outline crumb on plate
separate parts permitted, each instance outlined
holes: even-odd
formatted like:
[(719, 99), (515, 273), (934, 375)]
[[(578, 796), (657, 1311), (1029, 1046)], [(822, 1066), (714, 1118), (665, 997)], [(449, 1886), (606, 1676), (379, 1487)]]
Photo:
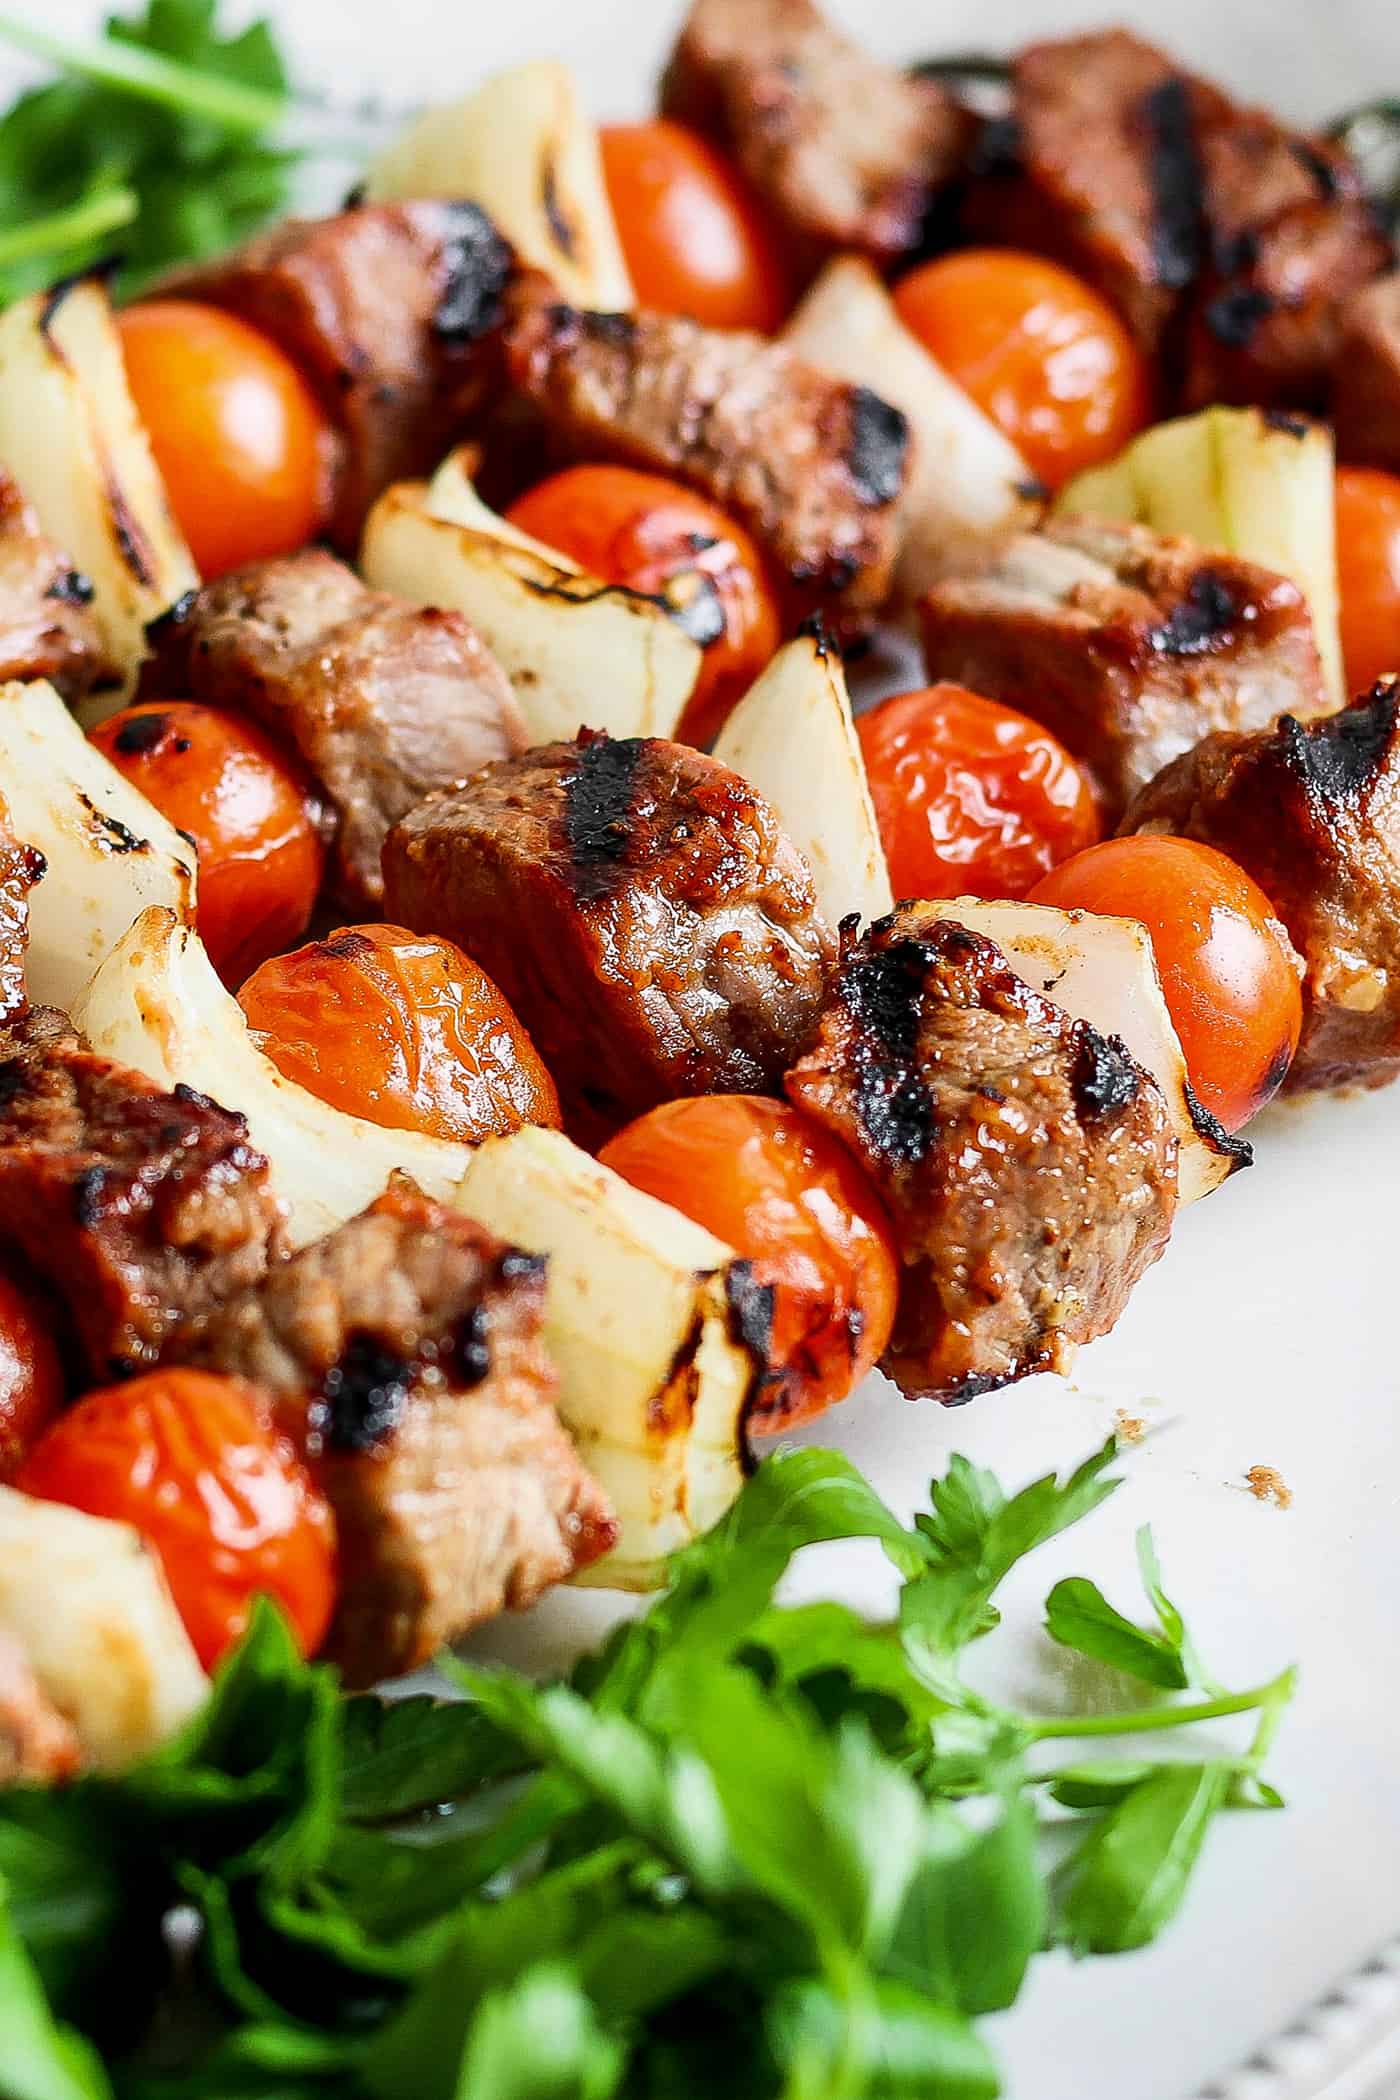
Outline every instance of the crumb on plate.
[(1252, 1467), (1245, 1473), (1245, 1479), (1250, 1491), (1258, 1501), (1271, 1503), (1281, 1509), (1291, 1508), (1293, 1501), (1293, 1493), (1277, 1470), (1270, 1466), (1260, 1464)]

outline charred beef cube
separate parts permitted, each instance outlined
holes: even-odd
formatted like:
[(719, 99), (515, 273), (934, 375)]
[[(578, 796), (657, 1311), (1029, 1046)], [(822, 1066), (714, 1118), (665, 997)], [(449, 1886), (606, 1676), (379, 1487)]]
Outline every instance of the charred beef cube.
[(1400, 472), (1400, 273), (1391, 273), (1352, 297), (1343, 312), (1340, 346), (1332, 374), (1331, 413), (1339, 452), (1344, 459)]
[(1296, 1092), (1354, 1084), (1382, 1086), (1400, 1073), (1400, 681), (1390, 679), (1337, 715), (1307, 724), (1290, 716), (1248, 735), (1212, 735), (1171, 765), (1136, 798), (1123, 819), (1123, 831), (1166, 831), (1214, 845), (1242, 865), (1270, 898), (1304, 964), (1302, 1036), (1285, 1085)]
[(899, 508), (909, 463), (908, 427), (904, 415), (865, 388), (831, 378), (787, 349), (754, 334), (706, 329), (689, 320), (658, 314), (592, 314), (560, 305), (542, 278), (524, 279), (512, 295), (505, 349), (510, 381), (564, 451), (626, 463), (679, 477), (747, 525), (774, 566), (805, 602), (837, 600), (854, 611), (875, 609), (887, 595), (900, 538)]
[(322, 550), (309, 549), (224, 576), (182, 601), (148, 630), (152, 653), (143, 670), (142, 697), (181, 696), (247, 712), (296, 751), (327, 797), (337, 818), (332, 882), (340, 900), (352, 909), (377, 905), (381, 897), (380, 850), (390, 826), (429, 792), (525, 747), (526, 731), (508, 679), (481, 639), (459, 613), (412, 606), (364, 587), (350, 569)]
[(762, 798), (729, 769), (690, 747), (657, 740), (586, 735), (489, 768), (463, 787), (424, 803), (391, 832), (385, 851), (386, 904), (392, 916), (420, 932), (444, 934), (462, 945), (498, 983), (520, 1016), (554, 1077), (574, 1129), (582, 1139), (601, 1137), (660, 1101), (706, 1091), (772, 1091), (815, 1028), (836, 946), (815, 902), (811, 874)]
[(1050, 255), (1077, 271), (1115, 304), (1148, 354), (1157, 354), (1184, 290), (1195, 280), (1203, 259), (1203, 194), (1197, 130), (1224, 117), (1230, 105), (1213, 87), (1177, 67), (1169, 56), (1122, 29), (1029, 45), (1013, 63), (1013, 114), (1003, 140), (1008, 149), (971, 187), (968, 203), (969, 228), (980, 237)]
[(19, 842), (10, 828), (7, 808), (0, 794), (0, 1029), (25, 1013), (27, 1002), (25, 971), (29, 919), (28, 900), (30, 892), (44, 874), (44, 859), (35, 849)]
[(93, 587), (42, 532), (36, 515), (7, 475), (0, 471), (0, 682), (48, 680), (71, 704), (84, 697), (96, 685), (115, 683), (119, 675), (106, 656), (92, 612)]
[(1010, 542), (985, 572), (937, 585), (920, 604), (928, 672), (1014, 705), (1051, 729), (1091, 769), (1111, 816), (1168, 761), (1213, 730), (1260, 727), (1288, 710), (1310, 719), (1330, 706), (1306, 602), (1295, 584), (1253, 564), (1133, 525), (1070, 517)]
[(1107, 1038), (1024, 985), (992, 942), (940, 917), (935, 904), (903, 905), (847, 948), (817, 1042), (786, 1079), (789, 1097), (850, 1147), (875, 1182), (894, 1226), (902, 1267), (895, 1327), (883, 1365), (907, 1395), (958, 1402), (1042, 1369), (1064, 1367), (1075, 1346), (1113, 1328), (1137, 1280), (1164, 1250), (1177, 1201), (1177, 1145), (1162, 1092), (1116, 1038)]
[(616, 1534), (611, 1512), (555, 1414), (555, 1373), (539, 1339), (546, 1284), (544, 1261), (509, 1248), (467, 1218), (396, 1187), (367, 1212), (271, 1270), (263, 1283), (215, 1309), (181, 1347), (184, 1358), (253, 1380), (272, 1393), (282, 1427), (306, 1454), (336, 1513), (341, 1594), (328, 1648), (353, 1686), (424, 1664), (443, 1644), (505, 1608), (519, 1609), (608, 1549)]
[(10, 1633), (0, 1630), (0, 1787), (12, 1785), (47, 1786), (74, 1776), (81, 1761), (80, 1743), (70, 1722), (57, 1708), (40, 1685), (24, 1647)]
[(1322, 407), (1341, 338), (1346, 303), (1389, 265), (1391, 257), (1349, 154), (1321, 138), (1287, 130), (1265, 112), (1241, 111), (1203, 135), (1200, 144), (1210, 236), (1206, 265), (1191, 305), (1183, 391), (1188, 408), (1217, 401), (1301, 408)]
[(834, 249), (857, 250), (883, 266), (894, 262), (917, 244), (933, 198), (962, 166), (975, 124), (938, 83), (919, 80), (875, 60), (823, 18), (809, 0), (694, 0), (662, 83), (662, 111), (708, 134), (738, 161), (785, 235), (790, 255), (812, 269)]
[(270, 1186), (267, 1161), (249, 1145), (244, 1120), (185, 1087), (165, 1094), (143, 1076), (80, 1048), (59, 1017), (40, 1014), (0, 1038), (0, 1245), (12, 1246), (59, 1297), (92, 1381), (100, 1383), (153, 1365), (183, 1323), (261, 1278), (280, 1246), (283, 1214)]
[(323, 220), (285, 220), (235, 251), (176, 275), (162, 287), (166, 292), (225, 308), (274, 340), (303, 372), (343, 440), (335, 471), (331, 537), (343, 553), (354, 553), (368, 508), (389, 483), (429, 472), (494, 390), (499, 373), (494, 335), (514, 261), (509, 248), (476, 204), (420, 200), (403, 203), (359, 206)]

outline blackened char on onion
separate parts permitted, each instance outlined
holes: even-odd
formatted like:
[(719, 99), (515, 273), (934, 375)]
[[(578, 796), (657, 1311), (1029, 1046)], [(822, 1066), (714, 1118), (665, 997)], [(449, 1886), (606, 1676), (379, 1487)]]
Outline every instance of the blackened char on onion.
[(142, 672), (142, 697), (188, 697), (250, 714), (300, 757), (330, 803), (335, 819), (332, 883), (340, 901), (353, 910), (377, 906), (382, 896), (380, 852), (389, 827), (426, 794), (526, 745), (526, 730), (508, 679), (480, 637), (460, 613), (421, 607), (367, 589), (349, 568), (324, 551), (310, 548), (220, 577), (181, 601), (147, 631), (152, 652)]
[(788, 1095), (851, 1149), (874, 1181), (894, 1225), (902, 1267), (896, 1323), (883, 1366), (907, 1395), (958, 1402), (1042, 1369), (1064, 1367), (1076, 1346), (1112, 1329), (1138, 1279), (1165, 1249), (1177, 1201), (1176, 1142), (1162, 1091), (1116, 1038), (1104, 1036), (1024, 985), (992, 942), (939, 916), (937, 904), (905, 904), (847, 946), (817, 1041), (787, 1076)]
[(1215, 846), (1243, 866), (1269, 897), (1304, 965), (1302, 1036), (1284, 1086), (1296, 1092), (1355, 1084), (1379, 1086), (1400, 1076), (1400, 681), (1388, 680), (1338, 714), (1306, 724), (1286, 715), (1275, 726), (1245, 735), (1212, 735), (1169, 767), (1135, 799), (1123, 819), (1123, 831), (1170, 832)]
[(762, 797), (730, 770), (690, 747), (655, 739), (613, 739), (587, 732), (576, 742), (541, 746), (419, 806), (390, 833), (384, 858), (387, 909), (418, 932), (444, 934), (466, 949), (499, 984), (530, 1032), (557, 1083), (572, 1129), (599, 1138), (662, 1100), (709, 1091), (772, 1091), (812, 1033), (836, 947), (816, 903), (810, 872)]
[(900, 540), (900, 502), (909, 466), (909, 433), (904, 415), (867, 389), (830, 377), (783, 346), (755, 334), (707, 329), (685, 318), (651, 313), (597, 315), (561, 304), (545, 278), (527, 274), (509, 293), (506, 356), (510, 382), (564, 453), (625, 463), (678, 477), (742, 521), (802, 602), (836, 602), (855, 613), (875, 610), (887, 595)]
[(1295, 583), (1233, 555), (1205, 551), (1187, 539), (1162, 536), (1144, 526), (1073, 517), (1053, 520), (1040, 533), (1015, 537), (979, 574), (938, 584), (920, 603), (926, 662), (929, 677), (959, 682), (1025, 711), (1053, 731), (1091, 770), (1111, 815), (1169, 761), (1213, 730), (1253, 729), (1289, 710), (1308, 719), (1330, 708), (1307, 604)]
[(881, 265), (892, 264), (917, 245), (934, 199), (961, 168), (976, 123), (940, 85), (878, 62), (824, 18), (810, 0), (693, 0), (662, 83), (662, 112), (705, 133), (737, 160), (784, 235), (785, 254), (803, 267), (813, 267), (834, 250), (857, 250)]
[(539, 1337), (546, 1284), (544, 1261), (502, 1244), (475, 1222), (396, 1185), (367, 1212), (273, 1268), (261, 1282), (217, 1306), (179, 1342), (182, 1358), (253, 1380), (273, 1395), (280, 1425), (306, 1454), (336, 1513), (340, 1597), (327, 1648), (352, 1685), (426, 1663), (443, 1644), (505, 1608), (520, 1609), (607, 1550), (616, 1536), (615, 1520), (554, 1412), (555, 1373)]

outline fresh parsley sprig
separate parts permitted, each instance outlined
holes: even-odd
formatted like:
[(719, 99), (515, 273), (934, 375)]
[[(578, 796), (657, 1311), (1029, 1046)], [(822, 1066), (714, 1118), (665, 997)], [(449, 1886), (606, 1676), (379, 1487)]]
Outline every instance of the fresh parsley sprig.
[[(448, 1661), (459, 1700), (342, 1698), (328, 1669), (301, 1663), (280, 1620), (267, 1608), (220, 1676), (210, 1707), (180, 1741), (124, 1779), (0, 1796), (0, 2100), (699, 2100), (992, 2100), (1000, 2085), (978, 2020), (1012, 2003), (1043, 1947), (1109, 1954), (1152, 1939), (1176, 1912), (1212, 1821), (1225, 1808), (1278, 1805), (1260, 1770), (1293, 1684), (1291, 1672), (1242, 1694), (1209, 1679), (1144, 1535), (1139, 1558), (1155, 1625), (1138, 1624), (1082, 1578), (1057, 1583), (1046, 1606), (1049, 1635), (1137, 1687), (1120, 1711), (1035, 1715), (989, 1701), (963, 1675), (966, 1652), (996, 1627), (996, 1591), (1022, 1556), (1090, 1514), (1113, 1489), (1111, 1443), (1072, 1474), (1007, 1495), (992, 1475), (955, 1458), (913, 1529), (900, 1523), (841, 1454), (802, 1449), (767, 1460), (717, 1530), (676, 1558), (659, 1600), (554, 1684)], [(898, 1617), (872, 1624), (837, 1603), (784, 1606), (777, 1589), (794, 1558), (813, 1544), (852, 1537), (878, 1540), (902, 1579)], [(1255, 1738), (1234, 1754), (1153, 1755), (1162, 1732), (1254, 1714)], [(180, 1904), (198, 1916), (199, 1957), (178, 1991), (172, 1991), (163, 1921)], [(1074, 1762), (1045, 1762), (1065, 1742)]]

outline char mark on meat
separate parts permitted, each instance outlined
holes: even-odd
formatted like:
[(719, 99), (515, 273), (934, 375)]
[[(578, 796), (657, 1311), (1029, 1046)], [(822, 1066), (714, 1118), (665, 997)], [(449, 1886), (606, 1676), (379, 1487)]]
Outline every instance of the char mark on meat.
[(839, 974), (839, 995), (856, 1025), (853, 1048), (856, 1107), (864, 1134), (876, 1152), (895, 1163), (914, 1164), (925, 1156), (937, 1132), (933, 1096), (917, 1070), (918, 1007), (917, 990), (933, 958), (927, 948), (907, 939), (871, 952), (859, 947)]
[(1141, 99), (1142, 120), (1150, 142), (1149, 165), (1152, 198), (1151, 247), (1155, 279), (1163, 287), (1181, 291), (1194, 280), (1202, 260), (1204, 225), (1203, 174), (1196, 140), (1190, 81), (1176, 75), (1151, 88)]
[(905, 415), (864, 386), (854, 388), (851, 401), (851, 434), (847, 455), (852, 480), (862, 501), (875, 508), (895, 502), (901, 493), (908, 463), (909, 427)]
[(1071, 1080), (1076, 1099), (1086, 1118), (1092, 1120), (1121, 1111), (1135, 1101), (1141, 1082), (1141, 1073), (1123, 1041), (1117, 1036), (1106, 1037), (1085, 1022)]
[(1279, 730), (1284, 761), (1314, 800), (1324, 809), (1363, 797), (1370, 791), (1389, 759), (1396, 739), (1397, 718), (1400, 714), (1400, 680), (1389, 678), (1380, 681), (1371, 693), (1336, 714), (1306, 726), (1289, 714), (1280, 719)]
[(564, 821), (576, 890), (580, 899), (597, 900), (606, 897), (616, 884), (628, 856), (637, 777), (645, 747), (642, 739), (613, 739), (603, 735), (589, 735), (579, 740), (577, 761), (565, 784)]
[(1184, 594), (1172, 608), (1164, 624), (1149, 632), (1150, 647), (1167, 655), (1188, 656), (1201, 654), (1227, 639), (1244, 611), (1231, 582), (1214, 569), (1202, 564), (1192, 576)]
[(503, 317), (503, 298), (515, 266), (512, 251), (479, 205), (466, 201), (450, 201), (444, 205), (445, 229), (442, 247), (442, 284), (432, 323), (438, 337), (455, 347), (472, 344), (498, 327)]

